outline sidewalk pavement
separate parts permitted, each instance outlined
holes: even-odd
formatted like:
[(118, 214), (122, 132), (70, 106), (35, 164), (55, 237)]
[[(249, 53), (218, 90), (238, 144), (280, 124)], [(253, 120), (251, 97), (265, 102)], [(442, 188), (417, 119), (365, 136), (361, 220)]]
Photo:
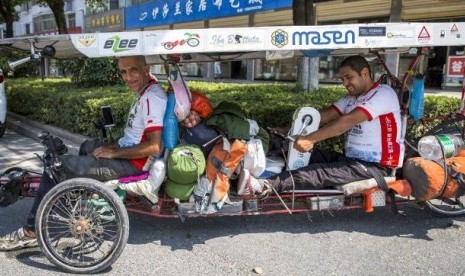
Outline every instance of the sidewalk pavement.
[(38, 135), (43, 131), (47, 131), (53, 135), (62, 139), (65, 144), (68, 148), (68, 152), (72, 154), (78, 154), (80, 144), (87, 139), (91, 139), (92, 138), (77, 134), (76, 134), (60, 128), (48, 125), (43, 124), (30, 120), (23, 116), (10, 112), (8, 112), (7, 117), (7, 128), (8, 128), (22, 135), (33, 139), (39, 142)]

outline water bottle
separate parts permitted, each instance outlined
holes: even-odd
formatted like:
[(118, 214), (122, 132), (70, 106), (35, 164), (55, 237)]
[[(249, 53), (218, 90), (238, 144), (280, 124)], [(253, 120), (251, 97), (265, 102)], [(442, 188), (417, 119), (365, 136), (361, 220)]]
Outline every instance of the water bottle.
[(449, 158), (458, 155), (460, 151), (464, 148), (464, 142), (461, 137), (449, 134), (439, 134), (441, 135), (427, 136), (423, 137), (419, 140), (418, 145), (418, 151), (423, 158), (430, 160), (437, 160), (442, 159), (445, 154), (445, 158)]
[(170, 150), (174, 148), (177, 144), (178, 139), (179, 135), (179, 130), (178, 121), (175, 115), (174, 109), (175, 107), (175, 96), (173, 92), (168, 92), (168, 99), (166, 108), (163, 121), (163, 129), (162, 136), (163, 144), (165, 148)]
[(411, 116), (412, 116), (414, 120), (417, 120), (423, 117), (424, 109), (424, 80), (423, 76), (419, 75), (417, 76), (416, 76), (413, 83), (412, 96), (410, 100), (409, 107), (409, 112)]

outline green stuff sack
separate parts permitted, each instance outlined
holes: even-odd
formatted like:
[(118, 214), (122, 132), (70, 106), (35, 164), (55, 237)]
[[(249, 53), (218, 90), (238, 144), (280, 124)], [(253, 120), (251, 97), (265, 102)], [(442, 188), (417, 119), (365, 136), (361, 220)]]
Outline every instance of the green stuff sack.
[(187, 184), (180, 184), (172, 181), (168, 179), (166, 182), (164, 189), (167, 195), (172, 198), (177, 198), (182, 201), (184, 201), (188, 200), (192, 193), (197, 183), (197, 181)]
[(205, 170), (206, 162), (203, 153), (199, 147), (195, 145), (180, 145), (174, 148), (168, 159), (168, 165), (167, 174), (169, 179), (176, 183), (181, 184), (190, 184), (197, 181), (200, 176), (204, 174)]

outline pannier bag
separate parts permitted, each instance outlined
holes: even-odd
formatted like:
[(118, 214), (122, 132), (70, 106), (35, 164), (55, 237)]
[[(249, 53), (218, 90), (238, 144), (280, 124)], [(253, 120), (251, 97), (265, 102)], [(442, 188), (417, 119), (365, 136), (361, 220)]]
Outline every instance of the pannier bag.
[(210, 153), (213, 148), (215, 144), (213, 140), (218, 137), (219, 133), (214, 129), (208, 127), (202, 122), (192, 128), (188, 128), (180, 127), (180, 136), (181, 144), (193, 144), (199, 146), (206, 157)]
[(260, 139), (252, 138), (247, 142), (247, 151), (244, 157), (244, 169), (246, 169), (256, 178), (260, 177), (265, 170), (266, 166), (266, 158), (264, 150), (262, 145), (262, 141)]
[(446, 169), (448, 170), (447, 179), (445, 179), (444, 160), (439, 161), (427, 160), (420, 157), (411, 158), (406, 161), (403, 167), (404, 178), (409, 182), (412, 187), (412, 196), (419, 200), (424, 201), (436, 198), (454, 198), (463, 194), (463, 190), (461, 181), (457, 179), (465, 180), (464, 176), (465, 170), (465, 154), (464, 156), (460, 156), (448, 158), (445, 161)]
[(198, 178), (204, 173), (206, 165), (205, 157), (199, 147), (195, 145), (180, 145), (175, 147), (171, 153), (168, 158), (168, 171), (167, 169), (168, 178), (174, 182), (180, 184), (188, 184), (192, 183), (197, 182)]
[(208, 118), (211, 114), (212, 114), (213, 110), (210, 100), (203, 94), (199, 92), (193, 91), (192, 92), (192, 97), (191, 110), (196, 111), (202, 119)]
[(189, 200), (190, 197), (193, 192), (195, 187), (197, 183), (197, 181), (193, 182), (194, 183), (183, 184), (177, 183), (169, 179), (168, 179), (165, 184), (164, 189), (167, 195), (171, 197), (172, 198), (176, 198), (183, 201)]
[(210, 154), (208, 158), (206, 172), (207, 177), (213, 186), (210, 202), (219, 210), (221, 207), (228, 199), (227, 195), (230, 187), (229, 179), (243, 158), (247, 148), (247, 144), (239, 139), (235, 139), (231, 144), (227, 139), (223, 139), (221, 142), (217, 142)]

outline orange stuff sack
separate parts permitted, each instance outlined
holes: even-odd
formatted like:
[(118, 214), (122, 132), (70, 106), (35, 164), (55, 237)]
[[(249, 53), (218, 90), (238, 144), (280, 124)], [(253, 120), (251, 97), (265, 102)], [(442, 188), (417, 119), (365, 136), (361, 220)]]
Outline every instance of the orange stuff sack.
[(247, 144), (238, 139), (236, 139), (231, 143), (220, 140), (213, 148), (208, 157), (206, 171), (206, 175), (213, 187), (211, 198), (211, 203), (216, 203), (226, 200), (230, 185), (229, 179), (244, 156), (247, 150)]
[(403, 166), (403, 176), (410, 184), (412, 188), (412, 196), (419, 200), (424, 201), (436, 198), (455, 198), (458, 191), (459, 191), (460, 185), (452, 178), (451, 173), (455, 172), (465, 174), (465, 156), (460, 156), (447, 158), (445, 163), (450, 169), (450, 173), (448, 173), (448, 178), (445, 182), (445, 174), (444, 167), (434, 161), (425, 159), (418, 157), (408, 159)]
[(198, 113), (202, 119), (208, 118), (208, 117), (212, 114), (213, 110), (210, 100), (203, 94), (199, 92), (193, 91), (191, 92), (192, 96), (191, 109), (192, 110)]

